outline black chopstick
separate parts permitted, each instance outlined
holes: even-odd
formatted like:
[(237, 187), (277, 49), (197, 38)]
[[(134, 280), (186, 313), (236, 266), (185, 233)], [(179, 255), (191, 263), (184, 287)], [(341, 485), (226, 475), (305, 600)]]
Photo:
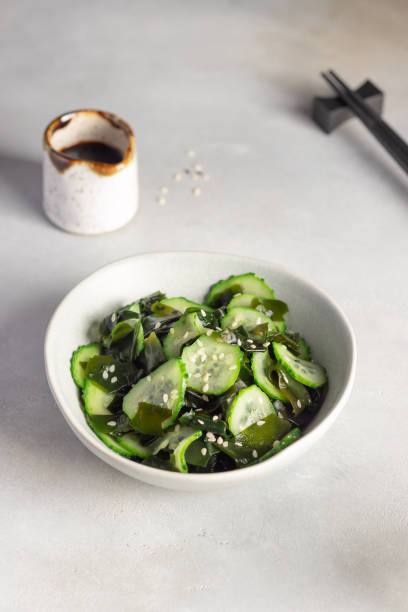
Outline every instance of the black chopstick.
[(343, 101), (347, 104), (366, 126), (369, 130), (404, 170), (408, 173), (408, 145), (378, 114), (365, 103), (363, 99), (348, 86), (334, 71), (330, 70), (328, 74), (322, 73), (323, 77)]

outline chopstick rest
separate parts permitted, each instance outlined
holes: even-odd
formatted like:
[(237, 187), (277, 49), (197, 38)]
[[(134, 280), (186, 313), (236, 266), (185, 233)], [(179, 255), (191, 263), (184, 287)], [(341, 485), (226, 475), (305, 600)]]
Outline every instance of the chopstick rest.
[[(344, 102), (340, 96), (335, 96), (331, 97), (315, 97), (313, 101), (312, 116), (317, 125), (326, 133), (330, 133), (347, 120), (355, 116), (353, 110)], [(373, 83), (369, 80), (367, 80), (355, 91), (373, 111), (381, 115), (383, 109), (384, 93)]]

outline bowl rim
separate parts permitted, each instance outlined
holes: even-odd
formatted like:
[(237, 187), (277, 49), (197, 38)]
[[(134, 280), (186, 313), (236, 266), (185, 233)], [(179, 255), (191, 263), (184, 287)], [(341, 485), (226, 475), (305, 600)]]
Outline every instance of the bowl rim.
[[(154, 475), (167, 482), (165, 486), (178, 485), (182, 482), (194, 484), (221, 483), (226, 480), (230, 484), (256, 478), (273, 469), (290, 462), (291, 458), (303, 453), (329, 429), (340, 413), (349, 398), (355, 377), (357, 354), (355, 334), (347, 317), (341, 308), (326, 292), (307, 280), (289, 271), (282, 265), (267, 260), (222, 252), (173, 250), (171, 251), (155, 251), (139, 253), (122, 258), (101, 266), (77, 283), (63, 298), (54, 311), (47, 326), (44, 343), (44, 355), (46, 379), (57, 406), (72, 430), (82, 443), (95, 454), (110, 465), (129, 475), (129, 472), (134, 472), (131, 476), (146, 481), (154, 479)], [(225, 257), (254, 265), (263, 264), (276, 269), (296, 282), (307, 286), (327, 302), (342, 322), (347, 333), (350, 350), (350, 360), (346, 374), (346, 384), (327, 416), (321, 422), (304, 434), (294, 443), (281, 452), (260, 463), (240, 469), (211, 473), (194, 474), (168, 471), (134, 462), (116, 453), (104, 444), (90, 429), (77, 424), (71, 413), (70, 407), (59, 397), (58, 388), (53, 379), (51, 364), (51, 340), (58, 315), (66, 302), (88, 282), (90, 278), (103, 274), (107, 268), (120, 267), (124, 262), (148, 256), (158, 256), (162, 257), (175, 255), (192, 257), (197, 256)]]

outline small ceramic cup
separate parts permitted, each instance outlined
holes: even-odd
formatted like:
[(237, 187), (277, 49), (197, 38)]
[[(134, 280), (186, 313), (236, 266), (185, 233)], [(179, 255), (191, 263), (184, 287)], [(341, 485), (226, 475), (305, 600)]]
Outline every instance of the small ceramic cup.
[[(66, 231), (81, 234), (97, 234), (118, 229), (131, 220), (138, 208), (138, 184), (137, 159), (134, 134), (126, 122), (110, 113), (94, 110), (79, 110), (64, 114), (52, 121), (45, 130), (43, 141), (44, 152), (43, 169), (43, 205), (45, 213), (52, 223)], [(68, 155), (67, 149), (85, 143), (95, 143), (99, 146), (108, 145), (118, 154), (116, 160), (110, 162), (85, 159), (75, 159)]]

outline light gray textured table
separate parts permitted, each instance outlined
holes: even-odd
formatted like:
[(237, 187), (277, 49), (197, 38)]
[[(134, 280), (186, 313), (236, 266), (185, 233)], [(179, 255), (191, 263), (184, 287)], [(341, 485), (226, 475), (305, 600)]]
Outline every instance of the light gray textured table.
[[(307, 115), (312, 95), (327, 91), (317, 73), (331, 65), (356, 85), (369, 76), (387, 91), (386, 117), (403, 134), (408, 135), (406, 59), (408, 10), (405, 2), (286, 2), (282, 1), (138, 2), (29, 2), (1, 3), (0, 198), (1, 299), (0, 609), (7, 611), (247, 611), (400, 611), (408, 609), (408, 552), (407, 273), (408, 181), (359, 123), (351, 122), (329, 138), (318, 131)], [(138, 252), (180, 249), (220, 250), (274, 260), (322, 287), (343, 306), (355, 329), (360, 352), (355, 390), (340, 419), (317, 447), (289, 469), (260, 484), (215, 494), (192, 495), (151, 488), (123, 476), (92, 456), (74, 436), (58, 412), (45, 381), (42, 350), (44, 332), (51, 313), (65, 293), (83, 277), (105, 263)], [(103, 107), (126, 118), (136, 131), (140, 157), (141, 201), (139, 214), (125, 229), (109, 235), (89, 238), (63, 234), (41, 216), (41, 130), (49, 119), (63, 111), (80, 107)], [(174, 184), (169, 177), (187, 163), (184, 152), (193, 147), (211, 176), (199, 199), (191, 195), (191, 183)], [(161, 184), (170, 188), (166, 206), (159, 207), (154, 199)]]

